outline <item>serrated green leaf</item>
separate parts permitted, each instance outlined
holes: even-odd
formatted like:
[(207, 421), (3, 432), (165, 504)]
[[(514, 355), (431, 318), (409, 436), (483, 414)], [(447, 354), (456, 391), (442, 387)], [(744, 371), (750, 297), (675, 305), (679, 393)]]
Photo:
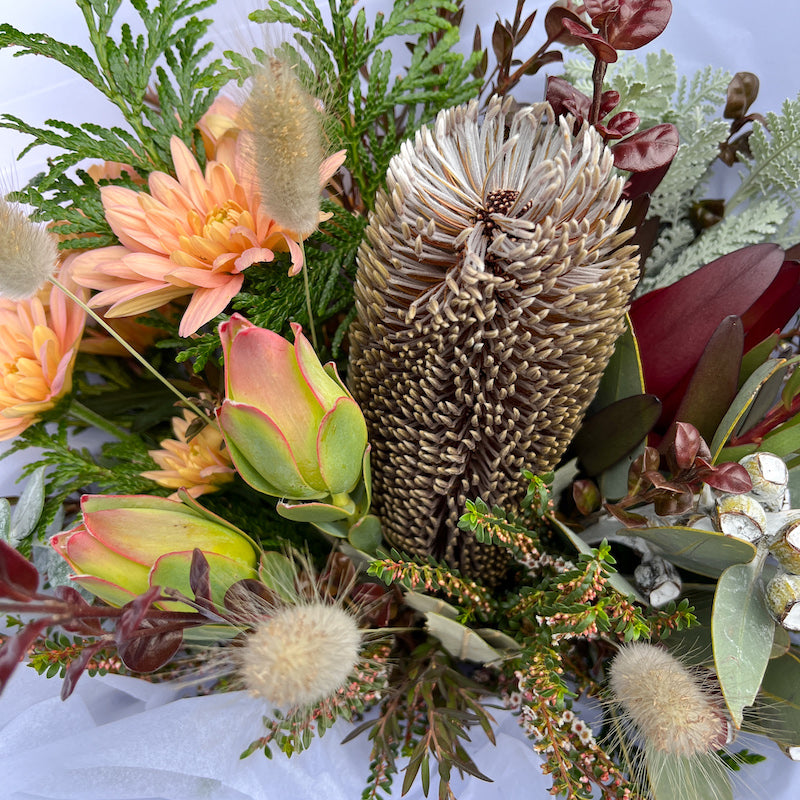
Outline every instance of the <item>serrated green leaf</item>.
[(719, 532), (679, 526), (646, 528), (623, 528), (618, 531), (618, 535), (642, 538), (649, 543), (656, 552), (677, 566), (708, 577), (717, 577), (733, 564), (746, 563), (752, 560), (756, 553), (756, 548), (749, 542), (724, 535)]
[(769, 660), (776, 624), (766, 605), (760, 579), (763, 559), (757, 558), (746, 564), (735, 564), (724, 571), (718, 580), (712, 615), (712, 639), (716, 670), (727, 706), (737, 727), (741, 727), (744, 708), (752, 704), (758, 691)]

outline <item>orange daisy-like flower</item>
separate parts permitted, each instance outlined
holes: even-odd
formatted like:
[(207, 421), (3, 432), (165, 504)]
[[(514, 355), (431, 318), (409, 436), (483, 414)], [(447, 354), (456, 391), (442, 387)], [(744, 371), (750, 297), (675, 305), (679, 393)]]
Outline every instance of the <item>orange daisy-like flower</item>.
[[(262, 210), (258, 190), (238, 154), (238, 135), (223, 135), (204, 173), (187, 147), (175, 136), (171, 148), (176, 178), (158, 171), (149, 175), (149, 193), (116, 186), (105, 186), (100, 191), (107, 219), (122, 245), (96, 249), (79, 255), (74, 262), (74, 275), (77, 283), (100, 292), (89, 301), (93, 307), (108, 307), (107, 317), (136, 316), (179, 297), (191, 295), (179, 328), (179, 334), (187, 337), (222, 311), (242, 287), (243, 270), (255, 263), (272, 261), (275, 250), (288, 250), (293, 258), (290, 274), (297, 274), (302, 266), (302, 252), (297, 235), (282, 228)], [(320, 167), (320, 178), (325, 183), (342, 162), (339, 154), (326, 160)]]
[[(61, 397), (71, 390), (73, 367), (85, 321), (85, 312), (68, 299), (58, 288), (49, 285), (29, 300), (17, 301), (0, 298), (0, 440), (12, 439), (34, 423), (42, 413), (53, 407)], [(62, 270), (62, 280), (67, 280)]]
[(148, 452), (161, 469), (143, 472), (142, 476), (150, 479), (162, 486), (174, 489), (185, 488), (192, 497), (217, 491), (222, 484), (233, 481), (235, 474), (229, 454), (225, 447), (221, 431), (216, 423), (207, 425), (189, 440), (186, 433), (191, 422), (197, 418), (189, 411), (184, 411), (183, 417), (173, 417), (172, 426), (176, 439), (161, 440), (161, 449)]

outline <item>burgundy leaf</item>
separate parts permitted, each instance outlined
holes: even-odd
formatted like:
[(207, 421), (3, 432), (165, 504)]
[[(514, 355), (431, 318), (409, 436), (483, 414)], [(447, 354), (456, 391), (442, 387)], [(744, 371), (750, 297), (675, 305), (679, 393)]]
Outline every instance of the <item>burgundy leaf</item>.
[(597, 485), (594, 481), (587, 479), (580, 479), (573, 482), (572, 489), (572, 494), (575, 505), (580, 514), (587, 516), (600, 508), (602, 498)]
[(155, 601), (161, 594), (161, 587), (154, 586), (125, 605), (116, 626), (116, 639), (119, 645), (125, 641), (139, 629)]
[(65, 672), (65, 676), (62, 684), (60, 696), (62, 700), (66, 700), (73, 692), (80, 677), (87, 667), (93, 656), (105, 646), (105, 642), (101, 641), (86, 645), (80, 655), (70, 663)]
[[(604, 117), (614, 109), (618, 105), (620, 98), (619, 92), (612, 90), (605, 90), (601, 95), (599, 110), (600, 119)], [(633, 112), (625, 112), (629, 114)]]
[(581, 44), (581, 39), (568, 33), (563, 24), (563, 19), (568, 19), (577, 24), (582, 24), (579, 16), (565, 7), (553, 5), (548, 10), (546, 14), (544, 24), (546, 33), (550, 42), (559, 42), (567, 46), (577, 46)]
[(764, 292), (741, 317), (746, 333), (744, 347), (745, 353), (773, 333), (782, 330), (795, 315), (800, 307), (800, 263), (793, 259), (800, 258), (800, 247), (794, 247), (786, 252), (786, 258), (774, 280)]
[(238, 581), (229, 587), (224, 596), (223, 605), (234, 614), (246, 617), (252, 616), (254, 610), (265, 615), (268, 609), (280, 603), (279, 595), (259, 580), (249, 578)]
[(190, 568), (190, 587), (199, 606), (208, 609), (214, 609), (215, 605), (212, 599), (210, 579), (210, 569), (208, 561), (201, 550), (198, 548), (194, 548)]
[(667, 516), (681, 514), (691, 509), (694, 504), (694, 494), (690, 489), (680, 494), (667, 494), (661, 495), (654, 500), (654, 511), (660, 516)]
[[(605, 27), (604, 31), (610, 44), (618, 50), (633, 50), (641, 47), (653, 40), (661, 34), (669, 21), (672, 10), (671, 0), (618, 0), (618, 10), (604, 18)], [(610, 5), (607, 1), (604, 5)]]
[(571, 34), (580, 40), (590, 51), (595, 58), (606, 63), (612, 63), (617, 61), (618, 56), (616, 51), (603, 36), (592, 32), (582, 23), (574, 21), (565, 17), (562, 21), (564, 28)]
[(647, 390), (660, 398), (666, 407), (677, 408), (678, 402), (668, 396), (694, 368), (711, 336), (724, 318), (731, 314), (742, 315), (774, 280), (784, 261), (783, 249), (774, 244), (759, 244), (746, 247), (715, 260), (672, 285), (646, 294), (634, 301), (630, 313), (633, 327), (639, 347)]
[(514, 42), (518, 43), (522, 41), (528, 33), (536, 16), (537, 10), (534, 10), (522, 23), (519, 28)]
[(632, 200), (643, 195), (651, 195), (661, 182), (669, 169), (671, 161), (659, 167), (641, 172), (635, 172), (630, 175), (623, 189), (623, 198)]
[(17, 666), (25, 657), (30, 647), (36, 640), (43, 629), (52, 621), (48, 618), (42, 618), (30, 622), (16, 634), (6, 639), (0, 650), (0, 692), (2, 692)]
[(679, 135), (676, 127), (669, 123), (662, 123), (651, 128), (634, 134), (618, 143), (611, 148), (614, 154), (614, 164), (617, 168), (633, 172), (644, 172), (651, 171), (670, 163), (677, 152), (679, 141)]
[(610, 504), (606, 503), (604, 507), (606, 510), (627, 528), (639, 528), (646, 527), (648, 523), (648, 519), (644, 516), (628, 511), (616, 504)]
[(563, 52), (556, 50), (549, 50), (533, 61), (524, 72), (525, 75), (535, 75), (542, 67), (552, 63), (563, 61)]
[(33, 598), (38, 590), (39, 582), (39, 573), (32, 563), (25, 558), (5, 541), (0, 540), (0, 598), (5, 597), (13, 600), (25, 602)]
[(140, 629), (152, 628), (152, 632), (129, 639), (119, 644), (117, 650), (119, 656), (127, 668), (140, 673), (147, 673), (152, 672), (169, 662), (181, 646), (183, 637), (182, 631), (172, 629), (160, 630), (149, 621), (144, 621)]
[(709, 340), (694, 371), (675, 415), (675, 420), (691, 423), (703, 438), (710, 441), (737, 393), (743, 353), (744, 331), (741, 319), (735, 315), (730, 315), (723, 320)]
[(736, 72), (727, 89), (727, 100), (723, 115), (727, 119), (739, 120), (747, 115), (748, 110), (757, 97), (759, 89), (759, 78), (752, 72)]
[(690, 212), (690, 220), (695, 230), (703, 230), (712, 227), (724, 218), (725, 208), (725, 202), (723, 199), (710, 198), (698, 201), (692, 204)]
[(705, 483), (714, 488), (727, 493), (740, 494), (752, 491), (752, 480), (746, 469), (740, 464), (729, 462), (711, 468), (709, 472), (703, 471), (697, 474)]
[(618, 12), (620, 2), (624, 2), (624, 0), (585, 0), (584, 5), (586, 12), (591, 19), (593, 24), (597, 27), (609, 16)]
[(675, 482), (670, 480), (657, 471), (653, 472), (648, 471), (642, 476), (648, 479), (655, 488), (674, 494), (679, 494), (687, 491), (687, 485), (685, 481)]
[(492, 46), (497, 62), (502, 64), (510, 60), (513, 50), (514, 44), (512, 35), (499, 20), (495, 23), (492, 35)]
[(698, 430), (693, 425), (680, 421), (672, 424), (666, 434), (660, 448), (665, 455), (670, 472), (674, 475), (686, 470), (691, 469), (697, 456), (705, 454), (708, 450)]
[(621, 138), (634, 132), (640, 123), (640, 118), (635, 112), (627, 111), (622, 111), (610, 118), (602, 127), (604, 128), (608, 138)]
[(557, 116), (563, 116), (567, 114), (573, 115), (579, 124), (586, 119), (590, 111), (591, 101), (589, 97), (573, 87), (569, 82), (562, 78), (555, 76), (551, 76), (547, 78), (546, 91), (546, 100), (552, 107)]

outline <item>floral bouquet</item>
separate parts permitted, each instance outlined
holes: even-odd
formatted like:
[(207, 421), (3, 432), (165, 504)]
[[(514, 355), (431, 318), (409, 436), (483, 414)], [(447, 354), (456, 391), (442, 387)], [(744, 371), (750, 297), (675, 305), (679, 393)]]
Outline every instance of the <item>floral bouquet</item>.
[[(151, 681), (191, 681), (208, 693), (245, 689), (264, 718), (244, 755), (303, 752), (341, 717), (369, 742), (363, 798), (380, 798), (418, 785), (449, 799), (455, 774), (489, 781), (464, 744), (477, 734), (494, 738), (496, 708), (511, 710), (563, 798), (732, 798), (731, 773), (762, 758), (736, 739), (753, 731), (800, 759), (800, 511), (791, 509), (800, 487), (799, 230), (800, 98), (767, 115), (757, 112), (758, 77), (709, 69), (682, 79), (669, 53), (629, 54), (656, 39), (670, 21), (671, 0), (561, 0), (537, 13), (518, 0), (512, 20), (497, 19), (489, 47), (463, 28), (460, 1), (396, 0), (388, 16), (331, 0), (325, 17), (311, 0), (272, 0), (249, 16), (255, 26), (283, 25), (283, 43), (211, 60), (206, 35), (214, 0), (132, 0), (144, 33), (113, 25), (121, 0), (76, 0), (88, 27), (91, 51), (2, 23), (0, 45), (64, 63), (119, 107), (125, 128), (51, 121), (39, 128), (6, 113), (0, 124), (58, 149), (46, 171), (0, 201), (0, 436), (13, 452), (32, 448), (19, 500), (0, 504), (0, 609), (8, 616), (0, 654), (0, 687), (22, 662), (51, 678), (60, 675), (65, 699), (84, 672), (140, 675)], [(708, 197), (711, 170), (736, 170), (739, 187), (727, 198)], [(526, 96), (522, 78), (547, 70), (545, 97)], [(103, 434), (96, 449), (78, 446), (73, 435), (90, 427)], [(399, 41), (409, 52), (400, 68), (391, 56)]]

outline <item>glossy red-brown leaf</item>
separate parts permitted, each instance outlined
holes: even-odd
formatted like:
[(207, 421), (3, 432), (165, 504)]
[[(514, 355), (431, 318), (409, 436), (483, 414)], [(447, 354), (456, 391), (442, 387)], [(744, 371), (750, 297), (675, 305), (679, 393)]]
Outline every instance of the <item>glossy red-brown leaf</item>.
[(599, 112), (600, 119), (604, 117), (612, 111), (618, 105), (620, 98), (620, 94), (615, 90), (607, 90), (601, 93)]
[(633, 497), (641, 492), (645, 485), (651, 483), (643, 477), (648, 473), (658, 470), (661, 462), (661, 456), (657, 449), (650, 446), (646, 446), (642, 454), (633, 460), (629, 469), (628, 476), (628, 494)]
[(660, 516), (667, 516), (681, 514), (691, 509), (694, 504), (694, 492), (690, 489), (678, 494), (670, 493), (665, 493), (655, 498), (653, 505), (656, 513)]
[(669, 394), (694, 368), (711, 336), (723, 319), (732, 314), (741, 316), (770, 285), (783, 264), (783, 250), (775, 244), (759, 244), (746, 247), (717, 259), (670, 286), (646, 294), (634, 301), (630, 313), (633, 327), (639, 347), (647, 390), (660, 398), (665, 405)]
[(648, 523), (648, 519), (644, 516), (627, 510), (616, 504), (607, 504), (603, 507), (614, 517), (627, 528), (637, 528), (646, 527)]
[(549, 64), (563, 61), (563, 53), (558, 50), (548, 50), (530, 64), (525, 71), (524, 74), (529, 75), (534, 75), (543, 67)]
[(534, 10), (520, 25), (516, 35), (516, 42), (518, 43), (522, 41), (528, 33), (537, 14), (537, 10)]
[(625, 0), (585, 0), (584, 5), (585, 10), (596, 27), (599, 27), (606, 18), (611, 15), (617, 13), (620, 5)]
[(342, 552), (333, 552), (328, 555), (325, 567), (319, 577), (318, 584), (321, 591), (326, 593), (333, 597), (337, 597), (344, 591), (353, 586), (357, 572), (352, 560)]
[(640, 118), (635, 112), (629, 111), (622, 111), (613, 116), (605, 123), (602, 126), (598, 125), (598, 129), (602, 128), (607, 138), (619, 139), (634, 132), (640, 123)]
[(279, 595), (257, 579), (243, 579), (230, 586), (224, 596), (223, 605), (236, 616), (248, 619), (255, 614), (267, 616), (269, 609), (280, 606), (282, 602)]
[(671, 0), (619, 0), (616, 13), (607, 15), (604, 20), (605, 33), (610, 44), (618, 50), (631, 50), (638, 49), (656, 38), (662, 33), (669, 21), (672, 10)]
[(800, 258), (800, 247), (794, 247), (787, 251), (785, 260), (772, 283), (741, 317), (746, 332), (744, 350), (748, 351), (776, 331), (782, 330), (797, 313), (800, 308), (800, 263), (794, 259)]
[(651, 171), (670, 163), (677, 152), (679, 141), (678, 129), (670, 123), (662, 123), (651, 128), (634, 134), (616, 144), (611, 148), (614, 154), (614, 164), (617, 168), (633, 172), (642, 172)]
[(692, 424), (704, 439), (710, 441), (737, 393), (744, 346), (744, 330), (740, 317), (731, 314), (722, 321), (709, 340), (697, 364), (675, 415), (675, 419)]
[(580, 479), (573, 482), (572, 487), (572, 492), (573, 500), (579, 513), (586, 516), (592, 513), (600, 508), (602, 499), (601, 494), (597, 485), (594, 481), (587, 479)]
[(680, 494), (687, 491), (689, 485), (684, 481), (673, 481), (667, 478), (661, 473), (657, 471), (648, 471), (642, 476), (647, 480), (657, 489), (674, 494)]
[(116, 639), (120, 644), (129, 638), (139, 628), (156, 599), (161, 595), (161, 587), (154, 586), (122, 607), (122, 613), (118, 621), (116, 631)]
[(39, 573), (32, 563), (25, 558), (5, 541), (0, 540), (0, 598), (5, 597), (13, 600), (25, 602), (31, 599), (37, 593), (39, 582)]
[(697, 456), (702, 456), (710, 455), (707, 447), (698, 430), (691, 424), (680, 421), (672, 424), (666, 434), (661, 444), (660, 449), (665, 456), (668, 468), (673, 475), (677, 474), (692, 467)]
[(498, 20), (494, 26), (492, 36), (492, 46), (496, 59), (498, 63), (505, 63), (509, 62), (513, 52), (514, 42), (511, 32)]
[(634, 172), (630, 175), (623, 188), (623, 198), (630, 200), (646, 195), (651, 195), (661, 182), (669, 169), (671, 161), (657, 168), (640, 172)]
[(566, 80), (557, 76), (551, 76), (547, 78), (546, 91), (546, 100), (552, 107), (557, 116), (572, 114), (580, 123), (588, 116), (591, 105), (591, 98), (576, 89)]
[(194, 548), (190, 568), (190, 587), (199, 606), (208, 609), (214, 609), (215, 607), (211, 594), (210, 573), (210, 567), (207, 559), (199, 548)]
[(566, 17), (561, 21), (566, 31), (580, 40), (590, 51), (595, 58), (606, 63), (612, 63), (617, 61), (618, 55), (614, 47), (601, 35), (594, 33), (581, 22), (576, 22)]
[(73, 692), (79, 679), (96, 653), (105, 647), (106, 642), (95, 642), (84, 647), (79, 656), (70, 663), (65, 672), (60, 695), (62, 700), (66, 700)]
[(579, 38), (570, 34), (563, 25), (563, 20), (568, 19), (577, 24), (582, 24), (580, 17), (570, 10), (564, 7), (554, 5), (549, 8), (546, 14), (544, 24), (546, 33), (550, 42), (557, 42), (569, 46), (578, 46), (582, 43)]
[(746, 469), (740, 464), (728, 462), (706, 470), (699, 470), (698, 475), (705, 483), (714, 488), (727, 493), (740, 494), (752, 491), (752, 480)]
[(30, 622), (16, 634), (7, 638), (0, 649), (0, 692), (2, 692), (17, 666), (25, 657), (30, 647), (37, 639), (40, 634), (51, 621), (47, 618), (42, 618)]
[(139, 635), (119, 643), (117, 649), (118, 654), (127, 668), (140, 673), (150, 673), (165, 665), (178, 651), (182, 643), (183, 635), (181, 630), (160, 630), (148, 621), (144, 621), (140, 629), (152, 629), (152, 633), (148, 631), (146, 635)]
[(724, 118), (736, 120), (744, 118), (750, 107), (757, 97), (759, 89), (759, 78), (752, 72), (736, 72), (728, 86), (726, 104), (723, 114)]
[(695, 230), (700, 231), (711, 227), (719, 222), (724, 218), (725, 208), (725, 200), (717, 198), (709, 198), (693, 203), (690, 210), (690, 220)]

